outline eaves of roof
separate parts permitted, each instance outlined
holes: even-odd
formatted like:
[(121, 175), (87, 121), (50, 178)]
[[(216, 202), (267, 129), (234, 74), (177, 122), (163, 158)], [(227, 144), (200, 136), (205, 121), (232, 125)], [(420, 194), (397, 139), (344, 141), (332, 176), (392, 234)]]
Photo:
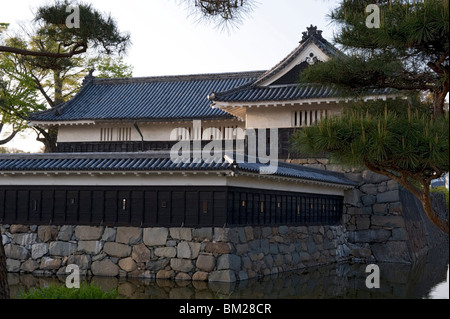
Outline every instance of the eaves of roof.
[(243, 161), (238, 162), (222, 157), (206, 161), (199, 156), (194, 156), (184, 160), (172, 161), (168, 152), (142, 152), (138, 153), (64, 153), (42, 154), (10, 154), (0, 155), (0, 174), (4, 175), (15, 174), (23, 174), (41, 172), (49, 173), (64, 172), (168, 172), (177, 171), (181, 172), (206, 171), (244, 172), (259, 175), (265, 175), (270, 164), (275, 166), (276, 170), (270, 176), (332, 184), (341, 187), (354, 187), (355, 183), (345, 178), (343, 174), (276, 161), (275, 163), (264, 164), (258, 161), (249, 160), (246, 155)]

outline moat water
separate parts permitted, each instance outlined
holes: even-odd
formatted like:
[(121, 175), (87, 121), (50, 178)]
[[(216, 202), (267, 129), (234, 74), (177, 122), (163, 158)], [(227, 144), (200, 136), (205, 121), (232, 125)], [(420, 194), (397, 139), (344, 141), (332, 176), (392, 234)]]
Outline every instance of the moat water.
[[(428, 254), (413, 264), (385, 263), (377, 263), (380, 271), (380, 288), (366, 288), (366, 278), (370, 275), (366, 271), (366, 264), (358, 263), (332, 264), (283, 273), (276, 276), (267, 276), (262, 278), (233, 283), (222, 283), (120, 278), (95, 277), (82, 277), (81, 280), (96, 284), (106, 291), (118, 287), (119, 297), (129, 299), (297, 299), (370, 299), (374, 298), (392, 299), (396, 298), (409, 299), (449, 299), (449, 248), (447, 244), (429, 251)], [(18, 298), (21, 293), (30, 289), (65, 283), (65, 276), (38, 277), (30, 274), (17, 274), (9, 273), (8, 277), (12, 298)]]

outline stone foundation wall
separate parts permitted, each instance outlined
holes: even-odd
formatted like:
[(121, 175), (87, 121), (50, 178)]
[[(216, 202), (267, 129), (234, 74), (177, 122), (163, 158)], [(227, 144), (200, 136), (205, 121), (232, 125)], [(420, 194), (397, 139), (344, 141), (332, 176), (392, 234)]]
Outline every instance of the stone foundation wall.
[(345, 229), (341, 226), (309, 226), (291, 227), (285, 226), (269, 227), (203, 228), (161, 228), (70, 226), (2, 225), (2, 239), (5, 246), (8, 272), (32, 273), (38, 275), (66, 274), (65, 267), (69, 264), (77, 264), (82, 274), (98, 276), (123, 276), (147, 278), (233, 282), (305, 267), (330, 263), (345, 259), (349, 251)]
[[(340, 172), (358, 184), (355, 188), (346, 191), (344, 202), (344, 212), (342, 222), (348, 234), (349, 257), (356, 261), (369, 262), (390, 262), (411, 263), (416, 261), (430, 249), (448, 240), (448, 236), (436, 228), (426, 216), (421, 203), (408, 191), (396, 182), (386, 177), (367, 170), (360, 171), (353, 169), (347, 169), (341, 166), (331, 164), (328, 159), (310, 159), (295, 159), (290, 162), (306, 166)], [(433, 206), (438, 213), (448, 219), (448, 211), (443, 196), (435, 195), (433, 199)]]

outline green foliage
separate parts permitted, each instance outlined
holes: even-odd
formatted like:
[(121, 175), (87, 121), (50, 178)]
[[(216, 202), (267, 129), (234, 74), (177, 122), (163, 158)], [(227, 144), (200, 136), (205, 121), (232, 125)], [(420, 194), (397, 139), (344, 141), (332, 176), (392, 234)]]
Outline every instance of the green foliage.
[(324, 118), (317, 126), (297, 131), (293, 140), (293, 148), (300, 152), (312, 155), (327, 152), (334, 161), (352, 166), (360, 166), (368, 164), (374, 164), (389, 168), (391, 172), (400, 172), (407, 171), (411, 174), (426, 178), (430, 177), (439, 178), (441, 173), (449, 171), (449, 120), (448, 113), (443, 117), (434, 120), (428, 113), (428, 105), (412, 98), (407, 100), (403, 99), (380, 101), (370, 101), (355, 103), (350, 107), (346, 108), (340, 116)]
[(449, 190), (444, 186), (437, 186), (439, 187), (435, 187), (431, 188), (431, 192), (434, 193), (441, 193), (445, 194), (447, 208), (449, 208)]
[[(125, 52), (130, 42), (130, 35), (126, 33), (122, 34), (118, 29), (115, 20), (110, 16), (105, 16), (100, 12), (95, 9), (89, 4), (74, 4), (70, 1), (57, 1), (50, 5), (45, 5), (38, 8), (35, 18), (36, 22), (41, 22), (46, 26), (38, 31), (38, 35), (51, 38), (65, 47), (70, 50), (76, 50), (89, 47), (98, 50), (98, 52), (108, 54)], [(71, 5), (79, 7), (80, 28), (67, 28), (65, 23), (68, 16), (66, 8)], [(49, 29), (49, 25), (54, 26)]]
[(102, 78), (123, 78), (132, 77), (133, 67), (124, 63), (122, 57), (115, 59), (111, 56), (107, 56), (98, 62), (96, 68), (99, 72), (95, 77)]
[(23, 293), (18, 297), (21, 299), (117, 299), (118, 293), (117, 288), (111, 291), (104, 292), (100, 287), (91, 284), (81, 283), (80, 288), (68, 288), (64, 285), (54, 285), (37, 289), (31, 289), (27, 292)]
[(439, 114), (443, 113), (443, 100), (448, 92), (449, 62), (449, 5), (448, 0), (435, 0), (409, 1), (405, 0), (377, 1), (380, 11), (380, 28), (367, 28), (366, 21), (368, 15), (365, 11), (366, 6), (375, 2), (371, 0), (342, 0), (340, 4), (331, 14), (331, 20), (341, 26), (341, 30), (335, 35), (334, 41), (342, 46), (347, 55), (340, 55), (324, 63), (318, 63), (304, 71), (300, 80), (303, 83), (318, 83), (322, 85), (330, 85), (346, 89), (345, 94), (349, 95), (363, 92), (368, 89), (379, 88), (388, 88), (413, 91), (430, 91), (440, 96), (431, 107)]
[(396, 50), (406, 53), (407, 49), (411, 53), (421, 52), (429, 55), (438, 54), (444, 51), (448, 52), (449, 16), (449, 0), (420, 0), (416, 1), (404, 0), (376, 1), (380, 9), (380, 28), (368, 28), (365, 23), (368, 15), (365, 11), (366, 6), (375, 2), (371, 0), (343, 0), (340, 4), (331, 14), (333, 21), (343, 26), (340, 33), (336, 35), (335, 41), (349, 48), (356, 48)]

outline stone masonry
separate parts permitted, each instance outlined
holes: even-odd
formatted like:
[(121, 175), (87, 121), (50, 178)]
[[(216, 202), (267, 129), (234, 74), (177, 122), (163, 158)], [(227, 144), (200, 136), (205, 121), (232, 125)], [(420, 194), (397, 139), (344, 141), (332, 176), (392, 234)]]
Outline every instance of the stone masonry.
[[(340, 172), (344, 173), (345, 177), (357, 183), (356, 187), (347, 191), (344, 198), (344, 212), (342, 222), (347, 232), (347, 245), (350, 249), (349, 256), (353, 261), (372, 262), (390, 262), (413, 263), (431, 248), (447, 241), (448, 237), (434, 226), (427, 218), (420, 202), (408, 191), (396, 182), (382, 175), (366, 170), (347, 169), (341, 166), (332, 164), (328, 159), (309, 159), (293, 159), (290, 162), (306, 166)], [(448, 219), (448, 209), (445, 204), (445, 198), (434, 194), (433, 205), (438, 213)]]
[(77, 264), (84, 275), (113, 276), (122, 276), (165, 279), (233, 282), (305, 267), (345, 260), (349, 250), (346, 244), (346, 234), (342, 226), (299, 226), (215, 228), (169, 228), (157, 227), (153, 228), (86, 226), (67, 226), (3, 225), (2, 230), (7, 260), (7, 268), (9, 272), (32, 273), (36, 275), (66, 274), (65, 269), (68, 264)]

